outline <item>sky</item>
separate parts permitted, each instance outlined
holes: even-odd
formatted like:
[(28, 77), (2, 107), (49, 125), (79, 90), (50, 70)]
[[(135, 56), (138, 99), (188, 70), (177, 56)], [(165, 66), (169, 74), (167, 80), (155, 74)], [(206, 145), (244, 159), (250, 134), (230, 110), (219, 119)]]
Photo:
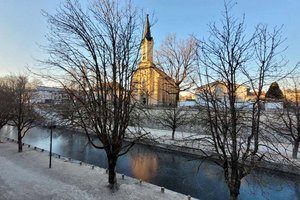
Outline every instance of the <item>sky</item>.
[[(54, 14), (57, 8), (64, 0), (0, 0), (0, 76), (12, 74), (22, 73), (26, 71), (26, 66), (35, 67), (39, 65), (38, 59), (44, 59), (47, 55), (40, 49), (39, 45), (46, 45), (45, 35), (48, 33), (47, 23), (45, 18), (42, 14), (42, 10)], [(151, 29), (155, 44), (153, 48), (157, 49), (165, 37), (171, 33), (175, 33), (179, 39), (185, 39), (191, 34), (195, 35), (200, 39), (208, 37), (208, 24), (220, 21), (224, 3), (222, 0), (134, 0), (132, 2), (146, 13), (153, 14), (155, 21)], [(283, 37), (287, 39), (281, 47), (288, 47), (284, 54), (289, 61), (288, 66), (294, 66), (300, 59), (300, 11), (300, 0), (235, 0), (236, 4), (234, 11), (235, 16), (240, 18), (245, 14), (246, 31), (250, 34), (258, 23), (266, 24), (271, 28), (275, 26), (283, 26)]]

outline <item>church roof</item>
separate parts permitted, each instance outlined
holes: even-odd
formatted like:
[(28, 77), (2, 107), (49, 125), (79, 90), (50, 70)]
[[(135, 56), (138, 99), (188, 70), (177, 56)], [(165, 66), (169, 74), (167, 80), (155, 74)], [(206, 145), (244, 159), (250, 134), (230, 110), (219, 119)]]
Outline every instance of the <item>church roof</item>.
[(147, 38), (145, 39), (149, 40), (152, 40), (150, 27), (149, 20), (148, 16), (149, 16), (147, 13), (146, 17), (146, 21), (144, 29), (143, 39)]
[(137, 71), (143, 70), (151, 68), (153, 69), (159, 74), (163, 77), (171, 84), (177, 87), (175, 84), (175, 83), (174, 79), (167, 74), (162, 70), (160, 68), (156, 67), (154, 63), (152, 63), (151, 66), (139, 68), (137, 68)]

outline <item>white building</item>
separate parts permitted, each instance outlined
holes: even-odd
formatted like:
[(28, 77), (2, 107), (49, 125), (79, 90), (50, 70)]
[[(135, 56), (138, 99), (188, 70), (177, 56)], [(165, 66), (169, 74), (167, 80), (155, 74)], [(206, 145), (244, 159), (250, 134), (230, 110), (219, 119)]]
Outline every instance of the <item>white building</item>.
[(35, 103), (60, 103), (68, 99), (68, 97), (63, 88), (50, 87), (44, 86), (38, 86), (33, 96), (33, 97), (32, 101)]
[(265, 110), (267, 111), (282, 110), (284, 107), (283, 102), (266, 102), (265, 105)]
[[(201, 86), (196, 89), (196, 99), (197, 103), (201, 105), (205, 105), (206, 99), (205, 95), (207, 94), (208, 98), (212, 98), (216, 100), (217, 101), (225, 103), (224, 101), (228, 100), (228, 89), (226, 86), (226, 84), (220, 81), (216, 81), (211, 83)], [(242, 85), (236, 85), (236, 102), (241, 104), (237, 105), (239, 106), (243, 106), (243, 104), (249, 100), (249, 96), (248, 96), (250, 88), (248, 86)]]

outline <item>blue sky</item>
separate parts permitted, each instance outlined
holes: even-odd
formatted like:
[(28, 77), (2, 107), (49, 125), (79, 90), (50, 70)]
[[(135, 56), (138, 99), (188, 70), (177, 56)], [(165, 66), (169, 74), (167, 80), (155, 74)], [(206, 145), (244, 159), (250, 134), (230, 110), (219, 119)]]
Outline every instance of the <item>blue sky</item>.
[[(63, 0), (0, 0), (0, 76), (12, 73), (17, 73), (25, 71), (25, 65), (36, 67), (37, 63), (34, 58), (41, 59), (45, 56), (39, 48), (37, 44), (46, 44), (44, 37), (48, 30), (46, 21), (41, 12), (42, 9), (53, 14), (55, 10)], [(179, 38), (186, 38), (192, 33), (200, 38), (204, 38), (208, 36), (208, 24), (215, 21), (219, 21), (223, 7), (223, 0), (132, 0), (135, 4), (146, 12), (153, 13), (157, 21), (152, 28), (152, 34), (155, 40), (155, 48), (158, 48), (162, 40), (170, 33), (176, 33)], [(285, 52), (286, 58), (290, 61), (288, 65), (293, 66), (300, 59), (300, 0), (236, 0), (237, 4), (234, 10), (236, 16), (241, 17), (244, 13), (246, 18), (247, 31), (252, 32), (255, 25), (259, 23), (268, 24), (270, 28), (276, 25), (279, 26), (284, 25), (283, 30), (283, 37), (287, 38), (282, 47), (289, 47)]]

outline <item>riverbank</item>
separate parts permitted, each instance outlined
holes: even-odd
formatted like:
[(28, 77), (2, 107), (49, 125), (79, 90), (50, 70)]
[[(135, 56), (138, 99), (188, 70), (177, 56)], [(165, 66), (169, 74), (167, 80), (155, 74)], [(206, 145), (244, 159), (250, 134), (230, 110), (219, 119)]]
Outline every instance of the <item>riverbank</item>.
[(24, 152), (18, 154), (16, 144), (8, 141), (2, 138), (0, 145), (0, 199), (7, 200), (28, 200), (37, 199), (41, 200), (46, 199), (84, 199), (123, 200), (155, 199), (159, 200), (161, 199), (168, 200), (175, 199), (182, 200), (189, 198), (185, 195), (165, 189), (163, 194), (160, 187), (147, 183), (125, 176), (124, 181), (119, 173), (117, 176), (120, 186), (118, 191), (112, 193), (107, 187), (107, 177), (106, 170), (101, 168), (91, 166), (83, 163), (71, 161), (65, 158), (58, 158), (54, 157), (52, 160), (52, 169), (48, 168), (49, 157), (48, 152), (35, 149), (24, 146)]
[[(174, 141), (171, 137), (173, 131), (165, 130), (148, 128), (142, 127), (143, 128), (138, 128), (130, 126), (127, 133), (125, 140), (129, 142), (132, 141), (132, 133), (135, 132), (140, 131), (143, 133), (148, 133), (148, 135), (135, 143), (141, 144), (163, 149), (167, 151), (178, 152), (194, 156), (198, 158), (205, 158), (209, 155), (214, 154), (213, 147), (206, 142), (200, 144), (200, 143), (196, 141), (204, 141), (204, 137), (205, 138), (209, 137), (207, 135), (189, 132), (182, 132), (180, 131), (176, 132)], [(277, 145), (274, 143), (273, 145), (279, 146), (283, 147), (280, 152), (268, 152), (267, 153), (268, 149), (260, 149), (261, 153), (263, 152), (269, 154), (264, 159), (257, 164), (256, 168), (259, 169), (271, 170), (277, 173), (288, 173), (288, 174), (300, 176), (300, 159), (292, 159), (292, 145), (287, 145), (282, 143)], [(63, 130), (73, 130), (83, 134), (83, 131), (79, 129), (67, 127), (59, 127)], [(277, 153), (278, 155), (274, 154)]]
[[(164, 149), (168, 151), (178, 152), (194, 156), (200, 158), (207, 158), (207, 155), (213, 155), (214, 153), (213, 147), (208, 143), (203, 142), (201, 145), (197, 141), (205, 140), (205, 138), (209, 136), (188, 132), (176, 132), (174, 141), (171, 137), (172, 132), (167, 130), (160, 130), (156, 129), (144, 128), (143, 130), (149, 133), (150, 137), (146, 138), (139, 142), (145, 145), (154, 146), (154, 147)], [(273, 145), (280, 147), (284, 147), (275, 152), (269, 152), (269, 149), (259, 149), (260, 153), (266, 153), (267, 156), (257, 164), (256, 168), (259, 169), (271, 170), (277, 173), (288, 173), (288, 174), (300, 176), (300, 159), (292, 159), (292, 145), (287, 145), (283, 143), (279, 144), (273, 143)], [(129, 127), (129, 129), (133, 129), (130, 131), (134, 131), (133, 127)], [(277, 153), (278, 155), (274, 154)]]
[[(170, 144), (160, 143), (153, 143), (153, 141), (147, 140), (149, 141), (145, 140), (138, 143), (141, 144), (161, 149), (169, 152), (173, 152), (185, 154), (190, 156), (194, 156), (196, 158), (201, 159), (205, 159), (208, 152), (203, 152), (202, 150), (185, 146), (179, 146)], [(255, 168), (256, 169), (260, 169), (272, 171), (275, 173), (282, 174), (288, 174), (292, 176), (295, 175), (300, 177), (300, 167), (295, 164), (288, 164), (277, 162), (273, 162), (264, 160), (259, 162)], [(212, 160), (212, 157), (208, 159)]]

